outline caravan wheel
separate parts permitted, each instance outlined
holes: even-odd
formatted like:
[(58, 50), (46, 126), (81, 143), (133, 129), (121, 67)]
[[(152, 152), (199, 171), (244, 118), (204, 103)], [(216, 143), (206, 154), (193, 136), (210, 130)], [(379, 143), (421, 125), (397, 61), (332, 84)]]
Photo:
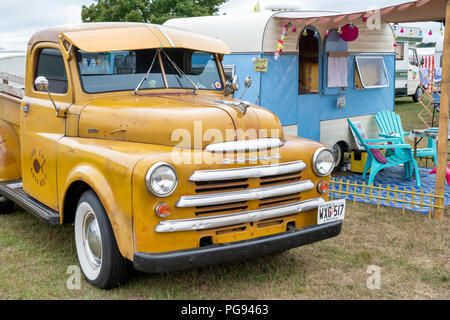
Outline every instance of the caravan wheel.
[(334, 168), (333, 172), (337, 172), (340, 171), (342, 166), (344, 157), (343, 158), (344, 151), (342, 147), (337, 143), (331, 149), (332, 152), (334, 157)]

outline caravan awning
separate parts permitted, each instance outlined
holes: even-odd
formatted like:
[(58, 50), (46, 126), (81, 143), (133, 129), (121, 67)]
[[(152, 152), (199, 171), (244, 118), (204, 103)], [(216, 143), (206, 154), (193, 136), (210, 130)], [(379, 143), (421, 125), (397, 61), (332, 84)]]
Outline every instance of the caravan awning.
[[(409, 1), (401, 4), (380, 8), (379, 9), (382, 21), (390, 23), (417, 22), (424, 21), (445, 21), (446, 4), (446, 0), (417, 0), (415, 1)], [(373, 15), (378, 14), (378, 11), (372, 10), (374, 11), (366, 11), (347, 13), (325, 14), (307, 18), (300, 17), (294, 12), (284, 12), (277, 15), (283, 25), (289, 23), (289, 22), (295, 25), (319, 23), (338, 23), (342, 21), (352, 21), (357, 19), (368, 18)]]

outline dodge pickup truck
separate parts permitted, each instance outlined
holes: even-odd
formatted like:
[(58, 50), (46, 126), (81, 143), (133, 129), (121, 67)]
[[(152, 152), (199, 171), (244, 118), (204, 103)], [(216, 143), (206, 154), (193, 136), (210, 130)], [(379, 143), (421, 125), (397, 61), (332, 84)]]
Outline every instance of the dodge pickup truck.
[[(148, 24), (102, 23), (49, 28), (33, 35), (28, 44), (25, 79), (0, 70), (0, 211), (4, 214), (12, 211), (15, 203), (47, 223), (58, 225), (73, 224), (78, 261), (87, 281), (98, 288), (107, 289), (125, 282), (131, 269), (155, 273), (168, 272), (266, 255), (334, 237), (340, 234), (345, 208), (344, 201), (328, 201), (329, 180), (333, 167), (333, 154), (322, 143), (284, 135), (280, 121), (269, 110), (232, 97), (239, 84), (237, 77), (227, 82), (222, 64), (223, 56), (230, 53), (224, 42), (175, 28)], [(251, 86), (251, 79), (246, 79), (246, 86)]]

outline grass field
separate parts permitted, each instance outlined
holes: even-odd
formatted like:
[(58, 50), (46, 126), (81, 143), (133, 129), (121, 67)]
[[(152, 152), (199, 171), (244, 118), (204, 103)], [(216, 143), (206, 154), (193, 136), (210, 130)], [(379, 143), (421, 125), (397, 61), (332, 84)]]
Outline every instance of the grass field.
[[(338, 237), (271, 256), (169, 274), (147, 274), (135, 272), (124, 286), (108, 291), (96, 290), (81, 277), (80, 289), (68, 289), (67, 282), (71, 277), (67, 272), (69, 266), (78, 265), (75, 249), (73, 227), (68, 225), (62, 227), (46, 225), (21, 210), (9, 215), (0, 215), (0, 299), (222, 299), (227, 300), (240, 299), (450, 299), (450, 210), (446, 209), (444, 221), (435, 221), (418, 214), (403, 214), (398, 209), (382, 208), (378, 210), (375, 206), (349, 203), (342, 232)], [(405, 97), (404, 103), (400, 100), (396, 111), (401, 114), (406, 131), (416, 126), (413, 115), (418, 114), (418, 106), (408, 102)], [(374, 266), (380, 270), (380, 289), (368, 289), (367, 280), (373, 275), (367, 271)]]
[[(80, 290), (68, 290), (67, 281), (71, 275), (66, 273), (70, 265), (77, 265), (72, 225), (62, 227), (46, 225), (22, 211), (0, 217), (0, 299), (226, 299), (433, 299), (450, 299), (450, 228), (447, 209), (445, 220), (439, 222), (414, 214), (402, 214), (401, 211), (357, 204), (349, 204), (342, 232), (338, 237), (271, 256), (169, 274), (146, 274), (134, 271), (129, 282), (123, 286), (109, 291), (103, 291), (93, 288), (82, 277)], [(371, 264), (381, 269), (380, 289), (371, 290), (367, 288), (367, 279), (372, 275), (366, 272)]]

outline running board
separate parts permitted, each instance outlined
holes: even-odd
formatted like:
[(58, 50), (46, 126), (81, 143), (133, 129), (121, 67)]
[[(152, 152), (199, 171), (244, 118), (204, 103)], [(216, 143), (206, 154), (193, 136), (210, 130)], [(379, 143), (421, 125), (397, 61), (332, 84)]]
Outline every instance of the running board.
[(54, 225), (60, 225), (60, 217), (59, 213), (50, 208), (26, 194), (23, 189), (22, 180), (17, 180), (15, 181), (9, 181), (0, 183), (0, 194), (4, 196), (18, 205), (30, 213), (38, 218), (43, 220), (48, 223)]

